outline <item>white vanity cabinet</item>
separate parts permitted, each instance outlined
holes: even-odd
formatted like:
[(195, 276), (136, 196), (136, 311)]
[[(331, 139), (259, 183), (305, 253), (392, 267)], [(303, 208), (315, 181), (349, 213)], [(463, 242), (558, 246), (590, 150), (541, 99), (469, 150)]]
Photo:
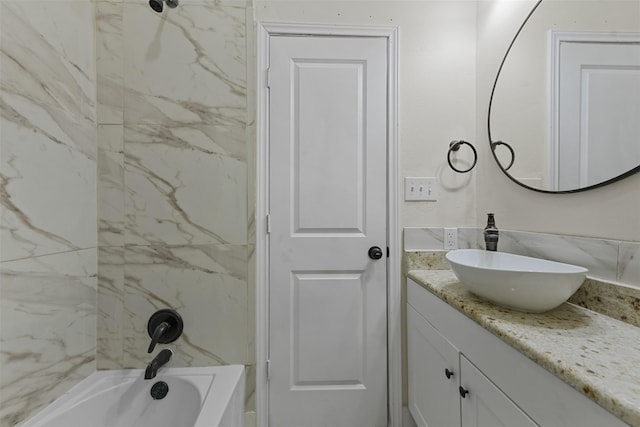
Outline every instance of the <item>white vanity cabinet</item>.
[(407, 278), (407, 317), (409, 409), (419, 427), (495, 427), (499, 426), (518, 427), (540, 426), (559, 427), (622, 427), (628, 425), (491, 333), (412, 280)]
[(537, 427), (536, 423), (513, 402), (464, 356), (460, 354), (460, 363), (461, 395), (466, 394), (461, 400), (462, 427)]
[(489, 427), (510, 426), (533, 427), (537, 425), (506, 396), (424, 318), (409, 304), (407, 311), (408, 354), (409, 409), (419, 427)]
[(435, 426), (460, 426), (461, 417), (458, 386), (459, 370), (458, 350), (436, 331), (412, 306), (407, 305), (407, 333), (408, 387), (409, 409), (418, 427)]

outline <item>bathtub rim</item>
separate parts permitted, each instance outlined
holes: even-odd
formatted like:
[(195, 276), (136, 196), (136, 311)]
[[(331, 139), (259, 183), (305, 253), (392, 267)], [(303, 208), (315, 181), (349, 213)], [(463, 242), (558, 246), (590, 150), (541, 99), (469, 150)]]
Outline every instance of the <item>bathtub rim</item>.
[[(238, 388), (244, 391), (245, 371), (245, 365), (229, 365), (202, 367), (170, 367), (162, 369), (158, 375), (158, 380), (167, 375), (180, 377), (197, 376), (214, 376), (213, 381), (204, 394), (199, 413), (193, 427), (209, 427), (219, 425)], [(47, 427), (43, 422), (62, 413), (66, 410), (89, 398), (93, 395), (97, 380), (111, 377), (126, 380), (135, 380), (144, 377), (144, 369), (123, 369), (119, 370), (103, 370), (95, 371), (46, 406), (42, 408), (31, 417), (19, 423), (16, 427)], [(213, 394), (214, 387), (216, 391), (222, 388), (224, 390)], [(241, 393), (240, 398), (244, 401), (244, 393)], [(209, 399), (215, 394), (216, 399)], [(155, 381), (149, 380), (150, 385)]]

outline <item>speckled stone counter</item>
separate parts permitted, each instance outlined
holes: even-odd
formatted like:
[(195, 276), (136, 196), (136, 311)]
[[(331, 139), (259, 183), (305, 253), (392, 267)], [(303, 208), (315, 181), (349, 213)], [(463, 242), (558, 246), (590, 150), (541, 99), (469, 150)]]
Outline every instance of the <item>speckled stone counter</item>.
[(522, 313), (501, 307), (485, 301), (468, 292), (450, 270), (411, 270), (406, 274), (412, 279), (561, 379), (630, 425), (640, 427), (640, 328), (567, 302), (552, 311), (540, 314)]

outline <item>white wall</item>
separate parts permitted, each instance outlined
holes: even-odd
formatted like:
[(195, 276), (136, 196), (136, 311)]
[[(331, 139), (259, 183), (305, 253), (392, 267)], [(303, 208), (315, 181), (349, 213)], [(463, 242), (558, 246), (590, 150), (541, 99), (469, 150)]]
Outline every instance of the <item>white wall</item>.
[(485, 212), (495, 212), (498, 228), (583, 236), (640, 242), (640, 175), (636, 175), (614, 184), (587, 192), (565, 195), (543, 194), (524, 189), (511, 182), (495, 165), (489, 149), (486, 127), (486, 119), (490, 92), (496, 72), (512, 36), (534, 2), (529, 1), (506, 2), (497, 0), (478, 2), (477, 66), (477, 140), (480, 151), (477, 188), (477, 204), (478, 226), (484, 226)]
[[(500, 0), (475, 2), (455, 1), (255, 1), (254, 21), (303, 22), (399, 26), (400, 43), (399, 108), (401, 179), (405, 176), (439, 176), (441, 198), (435, 203), (401, 203), (401, 226), (484, 226), (487, 211), (496, 212), (499, 227), (512, 229), (636, 241), (640, 241), (640, 175), (603, 188), (573, 195), (546, 195), (523, 189), (510, 181), (497, 169), (489, 149), (486, 124), (489, 96), (498, 67), (508, 45), (520, 24), (535, 2), (531, 0), (511, 1)], [(454, 139), (464, 139), (474, 143), (479, 152), (479, 164), (471, 174), (459, 175), (450, 170), (445, 162), (448, 142)]]
[(399, 143), (401, 176), (438, 176), (440, 184), (439, 199), (436, 203), (417, 202), (401, 203), (401, 226), (454, 226), (475, 225), (475, 198), (474, 173), (461, 175), (454, 172), (447, 166), (446, 157), (449, 142), (455, 138), (474, 142), (475, 127), (475, 1), (308, 1), (294, 0), (290, 1), (255, 1), (255, 22), (299, 22), (333, 24), (397, 26), (399, 30)]

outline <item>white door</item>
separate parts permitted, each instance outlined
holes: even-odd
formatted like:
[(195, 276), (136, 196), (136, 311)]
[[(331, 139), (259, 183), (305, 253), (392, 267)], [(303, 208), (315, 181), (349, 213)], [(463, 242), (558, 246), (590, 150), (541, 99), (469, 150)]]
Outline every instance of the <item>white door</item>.
[[(387, 39), (375, 37), (317, 37), (271, 36), (269, 48), (269, 170), (269, 214), (270, 220), (269, 279), (269, 426), (274, 427), (374, 427), (387, 425), (387, 162)], [(381, 247), (382, 257), (374, 260), (368, 254), (370, 247)]]
[(559, 142), (558, 153), (558, 185), (560, 190), (589, 186), (608, 180), (630, 170), (640, 163), (640, 76), (640, 45), (632, 43), (597, 42), (568, 42), (560, 44), (560, 60), (558, 94), (559, 107), (557, 121)]

